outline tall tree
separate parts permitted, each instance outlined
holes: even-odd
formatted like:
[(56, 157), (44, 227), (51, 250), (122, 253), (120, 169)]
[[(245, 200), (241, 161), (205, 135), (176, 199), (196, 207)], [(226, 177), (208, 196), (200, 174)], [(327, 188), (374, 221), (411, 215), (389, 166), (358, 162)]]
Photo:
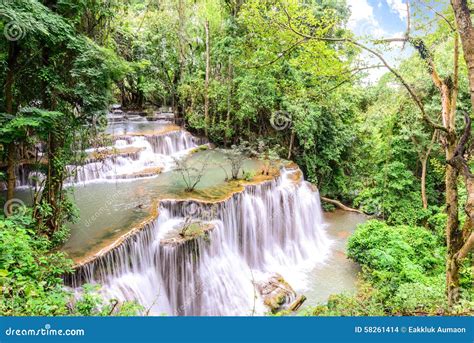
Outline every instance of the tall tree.
[(466, 220), (462, 232), (462, 242), (455, 253), (450, 262), (452, 265), (451, 269), (456, 269), (462, 261), (470, 252), (474, 250), (474, 176), (466, 160), (466, 156), (472, 154), (472, 151), (466, 151), (466, 145), (471, 136), (471, 123), (474, 111), (474, 29), (471, 17), (472, 9), (469, 8), (467, 0), (452, 0), (451, 3), (456, 19), (456, 23), (462, 43), (464, 59), (467, 66), (470, 91), (471, 105), (471, 116), (466, 115), (466, 123), (463, 136), (459, 139), (458, 146), (452, 159), (451, 160), (452, 164), (458, 168), (464, 177), (467, 190), (467, 198), (465, 206)]
[(205, 135), (208, 136), (209, 116), (209, 92), (210, 70), (210, 45), (209, 22), (206, 18), (204, 23), (205, 31), (205, 43), (206, 47), (205, 54), (206, 55), (205, 59), (206, 63), (205, 72), (205, 80), (204, 101), (204, 109), (205, 131)]

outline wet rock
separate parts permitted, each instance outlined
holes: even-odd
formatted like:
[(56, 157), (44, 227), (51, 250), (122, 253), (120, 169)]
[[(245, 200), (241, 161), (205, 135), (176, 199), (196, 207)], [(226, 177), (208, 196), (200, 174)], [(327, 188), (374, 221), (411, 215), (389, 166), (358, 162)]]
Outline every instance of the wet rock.
[(102, 161), (109, 158), (113, 159), (119, 157), (127, 158), (131, 158), (135, 160), (139, 158), (139, 153), (145, 149), (142, 148), (134, 147), (118, 148), (112, 147), (114, 148), (110, 148), (102, 149), (91, 152), (85, 162), (87, 163), (98, 162)]
[(140, 171), (134, 173), (128, 174), (120, 174), (106, 177), (109, 179), (131, 179), (149, 177), (155, 176), (159, 174), (163, 171), (163, 168), (159, 167), (149, 167), (151, 168), (146, 168)]
[(214, 229), (214, 225), (210, 223), (199, 221), (192, 221), (190, 222), (185, 222), (176, 227), (176, 228), (167, 234), (160, 242), (161, 245), (166, 245), (175, 246), (180, 245), (200, 238), (209, 239), (209, 232)]
[(296, 292), (292, 288), (283, 278), (280, 274), (276, 273), (271, 275), (268, 279), (256, 283), (256, 286), (264, 301), (264, 303), (270, 310), (273, 313), (286, 309), (290, 303), (294, 300), (296, 296)]

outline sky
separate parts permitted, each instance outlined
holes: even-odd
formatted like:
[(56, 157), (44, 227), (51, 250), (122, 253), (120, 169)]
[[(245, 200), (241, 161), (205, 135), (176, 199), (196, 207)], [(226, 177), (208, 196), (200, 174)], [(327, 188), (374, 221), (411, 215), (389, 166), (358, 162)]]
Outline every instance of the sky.
[[(349, 27), (354, 30), (355, 30), (356, 34), (364, 33), (366, 34), (370, 33), (383, 36), (392, 36), (398, 33), (403, 33), (406, 28), (407, 11), (405, 2), (401, 0), (348, 0), (347, 2), (351, 9), (351, 15), (349, 21)], [(371, 33), (367, 31), (372, 30)]]
[[(363, 37), (380, 38), (401, 37), (405, 33), (407, 24), (407, 12), (406, 3), (402, 0), (346, 0), (351, 10), (351, 14), (348, 24), (348, 28), (354, 32), (356, 36)], [(402, 57), (407, 57), (410, 53), (409, 49), (402, 49), (400, 44), (393, 46), (393, 49), (385, 55), (390, 64), (397, 65)], [(388, 71), (384, 68), (368, 70), (369, 74), (366, 81), (372, 83), (377, 81), (383, 74)], [(369, 63), (375, 65), (380, 63), (377, 59), (373, 57), (368, 53), (364, 51), (362, 58), (370, 61)]]

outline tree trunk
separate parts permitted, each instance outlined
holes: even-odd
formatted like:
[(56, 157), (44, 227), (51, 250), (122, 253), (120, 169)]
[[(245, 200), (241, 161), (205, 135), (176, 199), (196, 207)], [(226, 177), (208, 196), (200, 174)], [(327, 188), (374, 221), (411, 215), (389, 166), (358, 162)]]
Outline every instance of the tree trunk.
[(15, 143), (13, 142), (8, 144), (7, 151), (7, 193), (6, 200), (8, 201), (12, 199), (13, 199), (16, 185), (16, 181), (15, 168), (16, 162), (15, 164), (16, 150)]
[(227, 146), (227, 142), (229, 137), (230, 130), (230, 126), (231, 122), (230, 123), (231, 110), (232, 86), (233, 69), (232, 58), (229, 54), (228, 61), (228, 78), (227, 83), (228, 81), (227, 98), (227, 103), (226, 124), (226, 131), (224, 137), (224, 146)]
[(420, 160), (422, 166), (421, 183), (421, 192), (423, 208), (426, 209), (428, 208), (428, 201), (426, 193), (426, 185), (427, 167), (429, 159), (430, 154), (437, 137), (437, 130), (434, 130), (430, 144), (427, 149), (426, 153), (423, 155), (425, 156), (421, 155)]
[[(13, 115), (14, 114), (13, 101), (13, 88), (15, 73), (16, 64), (19, 51), (18, 45), (14, 42), (9, 42), (8, 58), (7, 63), (7, 72), (4, 89), (5, 95), (5, 107), (6, 113)], [(7, 194), (6, 201), (13, 200), (16, 183), (15, 167), (16, 165), (16, 149), (15, 142), (11, 141), (8, 145), (7, 150)]]
[(205, 23), (205, 32), (206, 40), (205, 38), (206, 46), (206, 62), (205, 79), (205, 83), (204, 106), (205, 128), (205, 134), (207, 138), (208, 134), (209, 114), (209, 85), (210, 63), (210, 55), (209, 32), (209, 22), (206, 18)]
[[(51, 208), (51, 213), (45, 217), (41, 217), (39, 221), (45, 224), (47, 228), (49, 237), (61, 227), (62, 223), (62, 189), (64, 178), (63, 178), (65, 169), (64, 158), (62, 151), (64, 144), (64, 131), (60, 124), (55, 124), (49, 133), (48, 138), (48, 149), (47, 153), (48, 159), (48, 170), (44, 189), (41, 198), (41, 202), (46, 202)], [(53, 111), (57, 108), (55, 96), (48, 91), (49, 84), (44, 80), (42, 94), (44, 108)], [(43, 65), (48, 68), (50, 61), (50, 51), (48, 47), (44, 47), (42, 53)]]
[[(458, 206), (458, 194), (457, 185), (458, 173), (457, 169), (450, 165), (447, 165), (446, 170), (445, 182), (446, 188), (446, 207), (447, 215), (446, 238), (447, 249), (446, 280), (446, 287), (448, 300), (448, 304), (451, 306), (458, 301), (459, 293), (459, 270), (458, 265), (453, 258), (460, 248), (460, 241), (462, 238), (461, 230), (459, 229)], [(447, 157), (451, 155), (452, 149), (448, 149)]]
[(186, 44), (184, 35), (185, 15), (185, 7), (184, 0), (178, 0), (177, 8), (178, 14), (178, 33), (179, 63), (179, 74), (181, 78), (184, 74), (185, 52), (185, 44)]
[(62, 208), (62, 190), (64, 178), (64, 168), (62, 152), (62, 148), (64, 144), (63, 135), (59, 127), (55, 132), (51, 133), (48, 144), (48, 173), (47, 186), (45, 190), (46, 194), (46, 200), (52, 209), (52, 214), (45, 223), (49, 231), (48, 233), (50, 237), (55, 232), (61, 227), (62, 213), (63, 209)]
[(365, 214), (365, 213), (357, 209), (352, 208), (345, 205), (340, 202), (341, 201), (336, 200), (321, 196), (321, 200), (323, 201), (334, 205), (345, 211), (353, 212), (361, 214)]
[[(461, 139), (457, 151), (458, 156), (454, 156), (457, 160), (457, 164), (458, 170), (463, 173), (468, 196), (466, 202), (464, 209), (467, 216), (462, 230), (456, 232), (456, 239), (450, 252), (448, 248), (448, 262), (451, 265), (447, 268), (452, 274), (459, 273), (459, 266), (464, 258), (473, 250), (474, 246), (474, 177), (470, 170), (468, 165), (463, 156), (464, 148), (468, 141), (471, 133), (471, 121), (467, 115), (465, 133)], [(463, 50), (463, 54), (468, 70), (468, 75), (471, 103), (471, 110), (474, 111), (474, 29), (467, 0), (451, 0), (451, 4), (456, 18), (456, 24), (461, 40)], [(449, 297), (449, 283), (448, 286), (448, 296), (449, 304), (452, 305), (457, 299), (458, 295), (455, 289), (452, 290), (453, 295)], [(458, 275), (450, 280), (452, 284), (460, 283)], [(472, 112), (470, 117), (473, 117)], [(457, 250), (453, 251), (455, 247)]]
[(463, 49), (463, 53), (466, 64), (468, 68), (468, 77), (469, 81), (470, 91), (472, 110), (474, 110), (474, 28), (472, 23), (471, 16), (467, 0), (451, 0), (451, 4), (455, 13), (456, 21)]
[(422, 168), (421, 179), (421, 188), (422, 204), (424, 209), (427, 209), (428, 207), (428, 202), (426, 192), (426, 184), (427, 164), (428, 160), (427, 158), (423, 158), (421, 161)]
[(294, 312), (298, 310), (300, 308), (307, 298), (303, 295), (301, 295), (298, 297), (289, 305), (288, 310)]
[(290, 141), (288, 151), (287, 159), (290, 160), (292, 155), (292, 151), (294, 143), (295, 136), (295, 132), (293, 128), (292, 127), (291, 132)]
[(459, 167), (452, 163), (448, 163), (457, 156), (458, 140), (455, 124), (456, 112), (456, 103), (458, 91), (458, 63), (457, 34), (455, 34), (454, 65), (453, 78), (441, 79), (438, 73), (435, 65), (431, 57), (421, 54), (428, 64), (430, 75), (441, 96), (443, 131), (443, 137), (445, 149), (445, 154), (447, 162), (445, 172), (445, 190), (447, 219), (446, 230), (447, 257), (446, 266), (446, 289), (448, 304), (450, 307), (458, 301), (459, 297), (459, 265), (455, 256), (463, 244), (462, 232), (460, 229), (458, 207), (458, 178), (460, 171)]
[[(448, 301), (448, 305), (451, 306), (457, 302), (459, 298), (459, 266), (455, 260), (455, 256), (462, 245), (462, 231), (460, 231), (458, 205), (458, 183), (459, 169), (448, 163), (446, 165), (445, 184), (447, 220), (446, 233), (447, 254), (446, 275), (446, 288)], [(443, 123), (447, 130), (445, 137), (446, 141), (445, 155), (448, 162), (455, 157), (457, 145), (457, 140), (455, 128), (455, 119), (454, 112), (451, 108), (453, 102), (451, 97), (453, 93), (449, 86), (443, 82), (440, 88), (442, 101), (442, 109)]]

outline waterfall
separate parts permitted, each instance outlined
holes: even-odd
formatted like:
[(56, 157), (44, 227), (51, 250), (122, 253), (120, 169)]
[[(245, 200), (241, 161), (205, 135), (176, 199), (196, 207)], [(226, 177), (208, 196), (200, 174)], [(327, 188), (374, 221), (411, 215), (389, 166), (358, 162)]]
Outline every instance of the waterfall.
[[(114, 137), (114, 143), (113, 147), (86, 150), (86, 153), (96, 153), (114, 151), (110, 155), (105, 154), (99, 158), (88, 157), (83, 165), (70, 165), (66, 167), (67, 171), (71, 176), (66, 180), (65, 184), (96, 182), (102, 182), (110, 180), (125, 179), (157, 175), (152, 170), (168, 171), (173, 165), (173, 160), (170, 156), (179, 155), (202, 144), (206, 144), (205, 140), (195, 137), (183, 130), (177, 130), (160, 134), (141, 136), (120, 136)], [(17, 167), (16, 172), (17, 178), (16, 187), (34, 187), (36, 183), (44, 177), (40, 172), (33, 170), (32, 165), (23, 164)], [(0, 182), (0, 190), (6, 189), (6, 182)]]
[[(302, 179), (300, 169), (282, 169), (278, 178), (256, 184), (249, 184), (227, 198), (213, 203), (191, 200), (160, 200), (158, 215), (139, 228), (131, 230), (115, 243), (77, 267), (73, 274), (65, 276), (65, 282), (80, 293), (84, 283), (101, 283), (104, 298), (136, 301), (144, 307), (144, 314), (158, 315), (163, 314), (185, 316), (202, 315), (206, 316), (263, 314), (269, 311), (268, 296), (276, 295), (287, 305), (296, 295), (290, 285), (298, 285), (299, 291), (304, 288), (308, 271), (327, 257), (331, 243), (326, 234), (318, 191)], [(207, 142), (172, 126), (154, 125), (139, 117), (133, 126), (128, 115), (126, 122), (116, 124), (123, 134), (112, 136), (112, 146), (86, 150), (88, 157), (83, 165), (66, 167), (71, 176), (65, 183), (114, 182), (121, 179), (151, 177), (174, 166), (174, 157), (184, 156), (189, 150)], [(23, 164), (17, 168), (18, 186), (31, 186), (35, 180), (42, 177), (31, 165)], [(277, 293), (286, 286), (291, 291), (284, 294)], [(266, 285), (275, 286), (272, 291)]]
[[(176, 130), (168, 133), (144, 136), (122, 136), (116, 137), (114, 147), (117, 153), (111, 156), (107, 156), (100, 161), (90, 161), (82, 166), (76, 167), (70, 167), (70, 171), (75, 175), (66, 181), (79, 183), (82, 182), (99, 181), (134, 178), (139, 175), (145, 176), (154, 174), (145, 171), (153, 169), (163, 171), (169, 170), (173, 166), (173, 161), (170, 156), (182, 153), (197, 146), (198, 139), (196, 139), (187, 132), (180, 130)], [(119, 151), (124, 151), (123, 155)]]
[[(325, 233), (323, 217), (318, 192), (301, 179), (295, 181), (294, 175), (300, 170), (282, 170), (281, 176), (275, 180), (256, 185), (249, 185), (242, 191), (221, 202), (211, 204), (193, 201), (183, 201), (165, 200), (160, 203), (158, 218), (138, 232), (130, 236), (120, 245), (78, 268), (75, 274), (70, 276), (67, 282), (76, 288), (84, 283), (102, 283), (104, 296), (124, 300), (137, 300), (152, 316), (164, 313), (171, 315), (241, 315), (262, 314), (268, 311), (256, 291), (255, 283), (271, 273), (279, 273), (291, 284), (304, 283), (303, 275), (305, 270), (324, 260), (331, 244)], [(210, 229), (192, 239), (172, 242), (167, 238), (174, 229), (190, 218), (205, 223)]]
[(178, 130), (166, 134), (146, 136), (147, 141), (149, 142), (155, 154), (170, 155), (180, 151), (186, 150), (201, 144), (203, 144), (198, 138), (194, 137), (187, 132), (182, 130)]
[[(16, 188), (25, 187), (30, 187), (34, 188), (35, 186), (39, 186), (44, 178), (44, 175), (40, 172), (35, 170), (36, 166), (34, 164), (30, 164), (24, 163), (26, 164), (20, 164), (15, 167), (15, 176), (16, 174), (15, 186)], [(0, 181), (0, 191), (3, 191), (7, 189), (7, 181)]]

